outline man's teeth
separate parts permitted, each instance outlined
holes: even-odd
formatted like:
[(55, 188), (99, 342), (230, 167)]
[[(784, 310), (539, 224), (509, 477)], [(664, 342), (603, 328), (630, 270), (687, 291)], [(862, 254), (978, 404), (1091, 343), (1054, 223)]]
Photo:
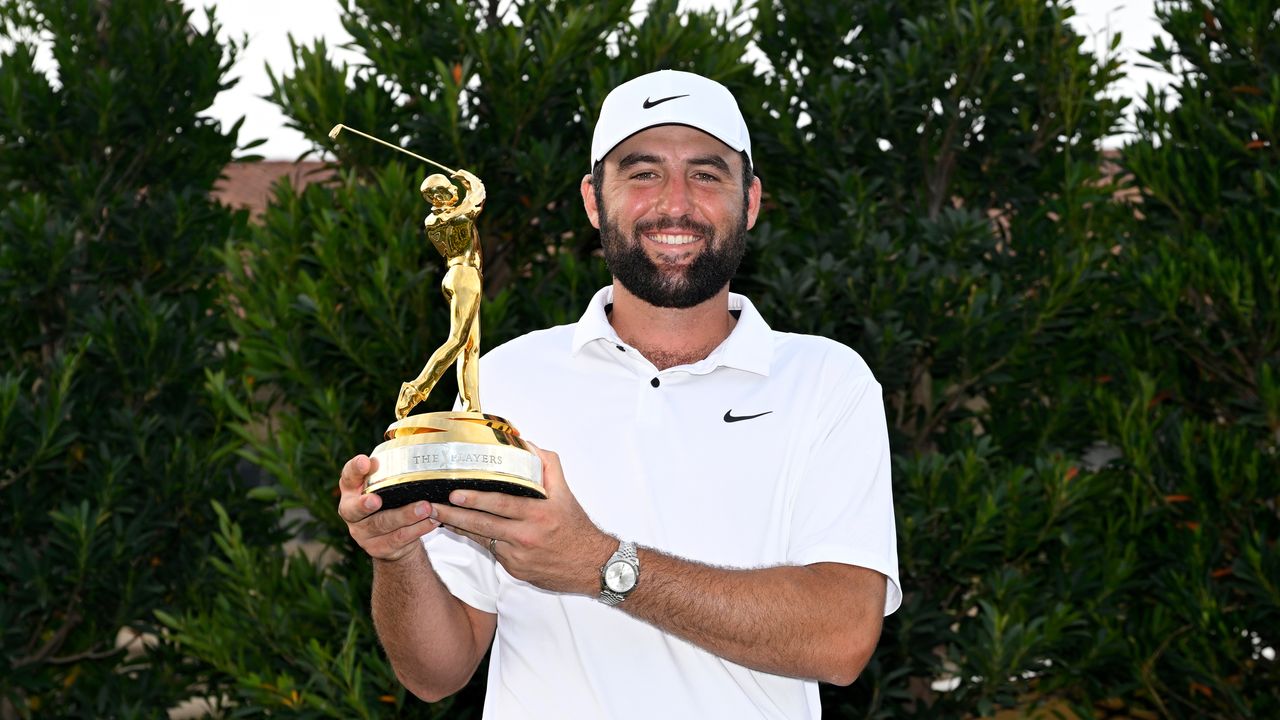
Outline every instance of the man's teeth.
[(692, 243), (698, 239), (699, 236), (682, 234), (653, 234), (649, 236), (651, 240), (662, 244), (671, 245), (680, 245)]

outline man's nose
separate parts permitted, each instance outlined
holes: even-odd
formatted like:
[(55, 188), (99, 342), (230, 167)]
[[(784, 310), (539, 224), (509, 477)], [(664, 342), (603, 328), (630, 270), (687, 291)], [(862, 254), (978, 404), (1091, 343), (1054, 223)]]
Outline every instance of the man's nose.
[(664, 185), (659, 201), (659, 211), (666, 215), (673, 217), (678, 217), (689, 215), (692, 209), (691, 187), (687, 178), (679, 174), (669, 177)]

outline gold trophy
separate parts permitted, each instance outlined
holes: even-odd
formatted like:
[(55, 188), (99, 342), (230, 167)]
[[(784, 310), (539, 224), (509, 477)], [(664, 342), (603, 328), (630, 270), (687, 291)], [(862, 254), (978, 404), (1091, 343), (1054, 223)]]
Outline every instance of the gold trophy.
[[(385, 432), (385, 440), (371, 453), (378, 461), (378, 470), (368, 478), (364, 492), (379, 494), (385, 508), (395, 508), (420, 500), (443, 504), (452, 490), (464, 488), (542, 498), (546, 496), (542, 485), (540, 460), (506, 419), (481, 413), (479, 394), (480, 303), (482, 298), (481, 245), (475, 223), (487, 198), (480, 178), (465, 170), (454, 170), (339, 123), (328, 133), (333, 140), (345, 129), (444, 170), (450, 175), (432, 174), (423, 181), (420, 191), (433, 208), (425, 221), (427, 237), (448, 262), (441, 289), (450, 307), (450, 332), (444, 343), (433, 353), (417, 378), (402, 384), (395, 408), (396, 419)], [(446, 371), (456, 363), (462, 410), (409, 415), (410, 410), (424, 400)], [(463, 198), (450, 178), (457, 180), (465, 191)]]

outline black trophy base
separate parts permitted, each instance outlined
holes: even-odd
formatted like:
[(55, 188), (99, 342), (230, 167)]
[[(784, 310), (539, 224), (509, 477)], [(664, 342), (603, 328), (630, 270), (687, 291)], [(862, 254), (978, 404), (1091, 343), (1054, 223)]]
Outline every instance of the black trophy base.
[(448, 504), (448, 495), (455, 490), (473, 490), (487, 492), (502, 492), (510, 495), (535, 498), (545, 498), (544, 494), (534, 489), (517, 483), (495, 480), (464, 478), (427, 479), (402, 482), (372, 491), (382, 499), (382, 509), (391, 509), (401, 507), (419, 501), (426, 501), (431, 503)]

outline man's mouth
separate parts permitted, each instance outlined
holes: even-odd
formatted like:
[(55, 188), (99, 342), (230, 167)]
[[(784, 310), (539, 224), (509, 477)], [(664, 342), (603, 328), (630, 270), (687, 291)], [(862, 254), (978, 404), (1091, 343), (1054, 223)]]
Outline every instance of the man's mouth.
[(650, 233), (645, 236), (650, 240), (657, 243), (670, 246), (677, 246), (689, 244), (698, 240), (702, 237), (698, 235), (679, 233), (681, 234), (663, 233)]
[(637, 223), (636, 235), (642, 237), (653, 243), (670, 248), (677, 248), (697, 243), (713, 237), (714, 228), (694, 221), (689, 218), (680, 218)]

